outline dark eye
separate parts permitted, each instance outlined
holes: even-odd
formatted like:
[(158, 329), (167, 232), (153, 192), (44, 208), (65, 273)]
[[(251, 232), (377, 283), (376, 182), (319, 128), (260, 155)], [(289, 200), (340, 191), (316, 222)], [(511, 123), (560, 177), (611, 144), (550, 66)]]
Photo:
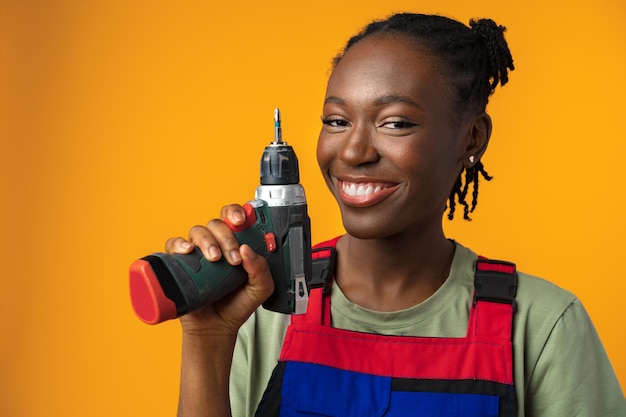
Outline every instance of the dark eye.
[(401, 129), (410, 128), (416, 126), (416, 123), (409, 122), (405, 121), (389, 121), (381, 124), (381, 127), (384, 127), (390, 129)]
[(322, 118), (322, 122), (324, 125), (336, 128), (346, 127), (349, 126), (349, 122), (343, 119), (334, 117), (329, 117), (331, 118)]

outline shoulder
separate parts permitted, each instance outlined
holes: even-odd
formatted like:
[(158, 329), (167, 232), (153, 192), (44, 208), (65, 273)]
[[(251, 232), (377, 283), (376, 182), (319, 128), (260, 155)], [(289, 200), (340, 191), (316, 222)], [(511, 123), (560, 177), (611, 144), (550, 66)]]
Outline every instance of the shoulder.
[[(516, 299), (516, 310), (514, 318), (514, 338), (516, 349), (520, 355), (523, 348), (523, 356), (526, 362), (526, 373), (533, 371), (529, 368), (536, 362), (543, 351), (552, 333), (564, 316), (586, 316), (586, 312), (575, 295), (545, 279), (518, 271), (518, 285)], [(582, 331), (584, 326), (582, 321), (580, 325)]]
[[(518, 342), (525, 339), (530, 333), (534, 337), (547, 337), (555, 325), (567, 310), (572, 310), (579, 314), (581, 309), (583, 313), (584, 310), (573, 293), (558, 286), (546, 279), (517, 270), (518, 281), (516, 298), (515, 327), (515, 336)], [(455, 257), (459, 260), (452, 266), (456, 273), (462, 276), (465, 283), (473, 287), (474, 274), (476, 261), (478, 257), (475, 252), (457, 242), (456, 253)], [(501, 259), (505, 261), (515, 263), (515, 259)]]
[(526, 396), (527, 411), (534, 415), (593, 415), (612, 416), (623, 415), (626, 404), (614, 371), (591, 319), (581, 302), (574, 294), (543, 279), (520, 273), (518, 291), (518, 308), (514, 323), (514, 342), (516, 371), (524, 388), (517, 393), (522, 398)]
[[(518, 269), (517, 274), (518, 280), (516, 298), (517, 307), (516, 314), (516, 320), (539, 319), (543, 321), (554, 321), (577, 300), (575, 295), (568, 291), (543, 278), (523, 272)], [(456, 256), (459, 260), (456, 272), (463, 275), (465, 281), (469, 280), (473, 283), (476, 262), (478, 255), (470, 249), (456, 242)], [(515, 264), (515, 259), (500, 259), (500, 261), (507, 261)]]
[(577, 302), (577, 297), (569, 291), (558, 286), (546, 279), (518, 271), (518, 284), (516, 300), (517, 300), (518, 315), (522, 316), (541, 317), (546, 320), (550, 317), (559, 318), (573, 303)]

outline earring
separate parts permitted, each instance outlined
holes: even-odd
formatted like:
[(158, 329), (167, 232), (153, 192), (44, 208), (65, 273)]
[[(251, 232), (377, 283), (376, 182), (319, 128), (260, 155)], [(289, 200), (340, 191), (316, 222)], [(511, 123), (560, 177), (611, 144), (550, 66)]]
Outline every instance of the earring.
[(474, 155), (470, 155), (469, 158), (468, 157), (470, 163), (473, 164), (475, 161), (475, 157)]

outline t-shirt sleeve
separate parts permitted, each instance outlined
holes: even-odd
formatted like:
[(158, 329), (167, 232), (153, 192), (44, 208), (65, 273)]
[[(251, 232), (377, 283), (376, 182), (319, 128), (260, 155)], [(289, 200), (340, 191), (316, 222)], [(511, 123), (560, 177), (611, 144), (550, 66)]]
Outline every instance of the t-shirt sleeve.
[(254, 330), (256, 318), (254, 313), (239, 331), (232, 362), (230, 378), (230, 388), (231, 412), (233, 417), (242, 417), (251, 415), (251, 408), (249, 391), (250, 391), (249, 385), (252, 377), (250, 368), (249, 357), (252, 350), (253, 338)]
[(590, 318), (579, 300), (573, 300), (555, 323), (534, 366), (526, 391), (526, 415), (532, 417), (569, 417), (573, 416), (582, 417), (626, 417), (626, 402), (618, 381), (605, 351)]
[(254, 416), (258, 404), (264, 392), (272, 372), (277, 363), (285, 332), (289, 322), (289, 316), (272, 312), (259, 308), (240, 329), (235, 347), (231, 368), (230, 383), (230, 393), (231, 411), (233, 417), (245, 417)]

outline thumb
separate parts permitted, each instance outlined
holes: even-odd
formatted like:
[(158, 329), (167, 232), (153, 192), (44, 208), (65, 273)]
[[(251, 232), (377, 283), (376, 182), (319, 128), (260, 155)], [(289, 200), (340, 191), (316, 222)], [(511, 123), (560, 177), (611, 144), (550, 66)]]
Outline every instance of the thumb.
[(240, 247), (240, 252), (242, 259), (242, 265), (248, 275), (248, 283), (249, 291), (252, 291), (252, 295), (256, 298), (262, 299), (263, 302), (274, 292), (274, 282), (266, 259), (262, 256), (260, 256), (254, 252), (250, 246), (246, 244), (242, 244)]

